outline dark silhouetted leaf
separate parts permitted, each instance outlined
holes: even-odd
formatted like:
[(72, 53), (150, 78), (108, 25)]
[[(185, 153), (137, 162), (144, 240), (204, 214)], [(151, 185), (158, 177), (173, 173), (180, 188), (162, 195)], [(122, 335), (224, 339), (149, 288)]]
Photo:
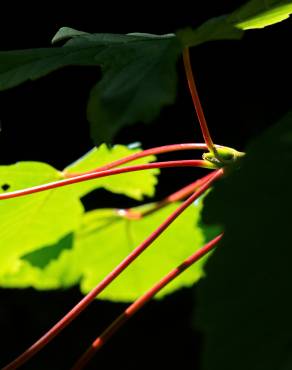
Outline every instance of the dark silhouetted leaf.
[(189, 28), (183, 29), (177, 32), (177, 35), (181, 40), (184, 46), (189, 47), (197, 46), (201, 44), (209, 41), (224, 40), (235, 40), (240, 39), (243, 35), (243, 31), (237, 28), (231, 23), (229, 21), (228, 16), (222, 16), (210, 19), (197, 28), (195, 29)]
[(160, 36), (145, 34), (116, 35), (112, 34), (89, 34), (69, 28), (61, 28), (53, 39), (54, 42), (70, 38), (63, 47), (15, 51), (0, 52), (0, 90), (8, 89), (28, 80), (33, 80), (41, 77), (60, 68), (71, 65), (92, 65), (101, 66), (103, 74), (101, 81), (92, 89), (88, 104), (88, 117), (91, 124), (92, 136), (95, 144), (109, 143), (114, 135), (121, 127), (138, 122), (148, 122), (158, 115), (162, 107), (174, 102), (176, 94), (176, 61), (181, 51), (181, 45), (174, 34)]
[(206, 198), (203, 218), (207, 224), (221, 224), (226, 232), (223, 240), (206, 265), (206, 278), (200, 282), (198, 323), (204, 333), (205, 343), (203, 362), (203, 370), (244, 370), (248, 369), (265, 370), (286, 370), (292, 368), (291, 348), (292, 350), (292, 298), (291, 291), (292, 271), (291, 267), (292, 255), (291, 211), (292, 207), (291, 187), (292, 179), (292, 114), (289, 114), (278, 124), (253, 141), (247, 150), (247, 156), (241, 162), (240, 169), (235, 170), (214, 186), (214, 190)]
[(102, 65), (103, 78), (91, 91), (87, 109), (88, 118), (91, 124), (92, 136), (96, 143), (109, 142), (118, 130), (124, 126), (137, 122), (149, 122), (158, 115), (161, 108), (174, 102), (176, 94), (176, 60), (181, 51), (181, 47), (176, 37), (170, 35), (162, 38), (152, 36), (150, 37), (129, 36), (131, 41), (127, 42), (126, 35), (124, 41), (120, 43), (113, 42), (99, 60)]

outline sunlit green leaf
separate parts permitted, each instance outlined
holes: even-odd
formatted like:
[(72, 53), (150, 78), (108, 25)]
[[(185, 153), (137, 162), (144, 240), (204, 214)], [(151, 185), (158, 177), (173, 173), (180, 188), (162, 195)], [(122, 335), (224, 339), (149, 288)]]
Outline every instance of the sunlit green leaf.
[(45, 267), (52, 261), (58, 259), (62, 252), (72, 248), (73, 244), (74, 236), (72, 232), (61, 239), (56, 243), (54, 245), (46, 246), (42, 248), (29, 253), (22, 256), (22, 259), (27, 261), (33, 266), (38, 267), (43, 269)]
[(270, 25), (280, 22), (288, 18), (292, 12), (292, 5), (291, 0), (252, 0), (231, 15), (230, 21), (235, 24), (237, 28), (244, 30), (259, 28), (263, 28)]
[[(67, 187), (22, 197), (4, 200), (0, 200), (0, 272), (6, 269), (12, 264), (15, 259), (24, 254), (30, 252), (43, 245), (55, 244), (61, 237), (71, 232), (79, 225), (83, 207), (71, 188)], [(2, 187), (1, 193), (8, 191), (12, 191), (60, 179), (60, 172), (47, 164), (36, 162), (20, 162), (14, 165), (4, 166), (0, 166), (0, 184)]]
[[(138, 200), (142, 199), (144, 195), (150, 196), (154, 196), (155, 187), (157, 180), (155, 175), (159, 173), (159, 169), (153, 169), (151, 170), (147, 170), (101, 178), (74, 185), (74, 189), (79, 196), (83, 196), (93, 190), (102, 187), (114, 193), (120, 193)], [(139, 152), (139, 149), (130, 149), (125, 146), (117, 145), (110, 149), (104, 144), (97, 148), (93, 149), (70, 166), (66, 167), (65, 172), (70, 173), (80, 173), (92, 170), (106, 164), (116, 160), (130, 155)], [(149, 156), (127, 164), (128, 165), (141, 164), (145, 164), (156, 159), (154, 156)]]
[[(149, 235), (179, 204), (173, 204), (140, 220), (128, 220), (117, 217), (113, 210), (96, 210), (85, 214), (81, 228), (75, 236), (75, 243), (72, 250), (63, 252), (59, 260), (50, 262), (44, 270), (29, 265), (28, 261), (20, 261), (12, 273), (0, 277), (0, 283), (5, 286), (33, 286), (39, 289), (44, 289), (66, 287), (72, 283), (81, 282), (81, 290), (86, 293), (108, 274), (111, 270)], [(187, 257), (204, 244), (205, 240), (203, 230), (197, 226), (199, 219), (201, 204), (192, 206), (183, 213), (166, 232), (162, 234), (154, 244), (148, 249), (116, 280), (99, 297), (116, 301), (127, 301), (134, 300), (171, 269), (181, 263), (183, 259)], [(202, 268), (204, 261), (200, 261), (188, 271), (183, 274), (159, 294), (160, 297), (184, 286), (190, 286), (202, 276)]]
[(195, 29), (188, 28), (178, 31), (177, 35), (185, 46), (196, 46), (205, 42), (217, 40), (230, 39), (240, 39), (243, 35), (243, 31), (246, 30), (266, 27), (287, 19), (292, 12), (292, 7), (291, 0), (251, 0), (237, 10), (230, 14), (210, 19), (197, 28)]
[[(60, 239), (75, 231), (79, 226), (83, 209), (80, 198), (91, 190), (102, 187), (110, 191), (127, 195), (136, 199), (142, 199), (144, 195), (153, 196), (155, 188), (156, 180), (155, 174), (159, 171), (155, 170), (137, 172), (114, 177), (95, 180), (16, 198), (0, 200), (0, 272), (13, 265), (16, 259), (25, 254), (37, 261), (41, 259), (42, 255), (48, 256), (52, 259), (56, 258), (68, 244)], [(13, 165), (5, 166), (0, 166), (0, 188), (2, 193), (22, 189), (63, 179), (65, 174), (44, 163), (36, 162), (20, 162)], [(99, 149), (95, 149), (70, 166), (66, 168), (65, 172), (86, 171), (139, 151), (118, 145), (109, 150), (104, 144)], [(139, 160), (139, 163), (146, 163), (154, 158), (153, 156)], [(44, 250), (35, 254), (33, 252), (43, 246)], [(57, 241), (60, 246), (53, 246)]]
[(209, 224), (221, 224), (226, 232), (223, 240), (206, 265), (206, 278), (200, 283), (199, 296), (200, 309), (196, 311), (198, 325), (204, 331), (205, 346), (202, 370), (244, 370), (248, 369), (267, 370), (287, 370), (292, 368), (291, 348), (292, 338), (292, 305), (291, 290), (292, 272), (291, 268), (292, 254), (291, 213), (292, 205), (291, 189), (292, 175), (292, 114), (289, 114), (277, 125), (268, 130), (248, 147), (246, 157), (242, 160), (240, 169), (234, 171), (215, 185), (213, 190), (206, 199), (203, 218)]

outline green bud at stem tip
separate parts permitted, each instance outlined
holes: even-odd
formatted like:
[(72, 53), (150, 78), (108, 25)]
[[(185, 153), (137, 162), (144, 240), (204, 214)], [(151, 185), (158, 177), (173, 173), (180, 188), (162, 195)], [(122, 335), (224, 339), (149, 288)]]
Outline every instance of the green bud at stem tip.
[(230, 164), (234, 164), (237, 160), (245, 155), (245, 153), (244, 152), (240, 152), (232, 148), (220, 146), (221, 147), (216, 147), (216, 153), (209, 152), (202, 155), (203, 159), (210, 162), (220, 168)]

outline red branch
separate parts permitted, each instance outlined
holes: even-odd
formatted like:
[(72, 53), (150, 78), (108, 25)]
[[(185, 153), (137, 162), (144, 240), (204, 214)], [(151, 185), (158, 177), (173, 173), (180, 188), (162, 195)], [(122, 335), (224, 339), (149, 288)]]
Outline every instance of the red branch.
[(197, 115), (205, 142), (208, 148), (212, 152), (216, 152), (216, 149), (211, 137), (205, 117), (203, 110), (198, 93), (192, 71), (189, 52), (189, 48), (185, 48), (183, 52), (183, 58), (185, 70), (186, 75), (189, 88), (196, 111)]
[[(127, 163), (142, 158), (149, 156), (154, 155), (172, 152), (178, 151), (191, 150), (207, 150), (208, 148), (205, 143), (184, 143), (180, 144), (174, 144), (157, 147), (152, 148), (141, 151), (122, 158), (104, 165), (96, 168), (92, 170), (84, 172), (81, 174), (94, 173), (92, 172), (107, 170)], [(79, 173), (70, 173), (65, 170), (63, 173), (66, 178), (75, 177)], [(216, 145), (219, 147), (222, 147), (220, 145)]]
[(95, 299), (98, 294), (102, 292), (105, 288), (127, 268), (139, 255), (161, 235), (163, 231), (167, 229), (172, 222), (190, 205), (212, 185), (212, 183), (223, 175), (223, 169), (217, 169), (201, 187), (178, 207), (171, 215), (134, 250), (113, 270), (91, 291), (57, 323), (46, 333), (30, 347), (14, 360), (3, 368), (1, 370), (13, 370), (18, 368), (26, 362), (38, 352), (58, 334), (74, 319)]
[(140, 210), (136, 208), (121, 209), (117, 209), (116, 212), (119, 216), (129, 219), (134, 220), (140, 219), (143, 217), (153, 213), (158, 210), (170, 204), (171, 203), (179, 201), (187, 197), (201, 186), (211, 177), (212, 177), (213, 173), (209, 173), (209, 174), (197, 180), (175, 192), (171, 194), (165, 198), (160, 201), (155, 202), (148, 205), (146, 209)]
[(220, 234), (204, 246), (189, 257), (181, 264), (166, 275), (157, 283), (133, 303), (110, 325), (106, 328), (100, 336), (95, 339), (95, 340), (83, 355), (79, 359), (72, 368), (71, 370), (82, 370), (95, 354), (130, 318), (155, 296), (155, 295), (184, 271), (214, 248), (222, 238), (223, 234)]
[(119, 168), (113, 169), (78, 175), (74, 177), (45, 184), (39, 185), (32, 187), (11, 192), (5, 193), (0, 194), (0, 200), (13, 198), (31, 194), (77, 183), (94, 179), (125, 173), (138, 171), (159, 168), (186, 167), (199, 167), (213, 169), (217, 167), (211, 164), (213, 163), (207, 161), (201, 160), (181, 160), (177, 161), (155, 162), (154, 163), (144, 164)]

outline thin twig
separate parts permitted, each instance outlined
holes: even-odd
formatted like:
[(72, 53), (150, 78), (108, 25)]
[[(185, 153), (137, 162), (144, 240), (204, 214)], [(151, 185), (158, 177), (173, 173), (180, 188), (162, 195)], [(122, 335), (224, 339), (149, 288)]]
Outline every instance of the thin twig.
[(163, 231), (167, 229), (172, 222), (189, 206), (211, 186), (215, 181), (223, 175), (223, 169), (217, 169), (213, 174), (199, 189), (180, 205), (170, 216), (135, 249), (93, 289), (74, 307), (58, 322), (48, 331), (30, 347), (14, 360), (4, 367), (2, 370), (15, 370), (25, 363), (38, 352), (55, 337), (89, 305), (96, 297), (99, 294), (117, 277), (149, 246), (161, 235)]
[(96, 338), (89, 348), (87, 350), (78, 360), (74, 365), (71, 370), (82, 370), (93, 357), (114, 334), (147, 303), (160, 291), (168, 284), (180, 275), (184, 271), (201, 258), (211, 251), (218, 243), (224, 234), (220, 234), (200, 249), (198, 250), (177, 267), (171, 271), (132, 304), (110, 325), (106, 328), (100, 336)]
[[(174, 144), (157, 147), (152, 148), (141, 151), (119, 159), (96, 168), (82, 173), (83, 174), (92, 173), (97, 171), (101, 171), (111, 169), (122, 165), (145, 157), (154, 155), (167, 153), (171, 152), (191, 150), (207, 150), (208, 148), (205, 143), (184, 143), (180, 144)], [(74, 173), (63, 170), (63, 174), (65, 178), (75, 177), (81, 173)], [(220, 145), (216, 145), (219, 147), (222, 147)]]
[(138, 171), (159, 168), (186, 167), (198, 167), (212, 169), (216, 168), (216, 166), (213, 166), (211, 162), (206, 161), (202, 160), (181, 160), (177, 161), (173, 161), (157, 162), (151, 163), (112, 169), (108, 170), (99, 171), (91, 173), (79, 175), (74, 177), (45, 184), (35, 186), (28, 188), (0, 194), (0, 200), (8, 199), (27, 195), (44, 191), (81, 182), (114, 175), (125, 173)]
[(202, 106), (200, 100), (196, 86), (192, 70), (190, 59), (189, 48), (185, 48), (183, 51), (183, 59), (185, 70), (186, 75), (189, 88), (193, 102), (197, 115), (200, 125), (202, 134), (206, 144), (210, 152), (217, 154), (217, 151), (210, 134), (209, 129), (207, 124)]
[(180, 201), (180, 200), (184, 199), (196, 190), (213, 175), (210, 172), (209, 174), (197, 180), (175, 192), (171, 194), (163, 199), (159, 201), (144, 205), (142, 207), (138, 207), (125, 209), (116, 209), (116, 213), (120, 216), (127, 219), (134, 220), (140, 219), (155, 212), (160, 209), (174, 202)]

